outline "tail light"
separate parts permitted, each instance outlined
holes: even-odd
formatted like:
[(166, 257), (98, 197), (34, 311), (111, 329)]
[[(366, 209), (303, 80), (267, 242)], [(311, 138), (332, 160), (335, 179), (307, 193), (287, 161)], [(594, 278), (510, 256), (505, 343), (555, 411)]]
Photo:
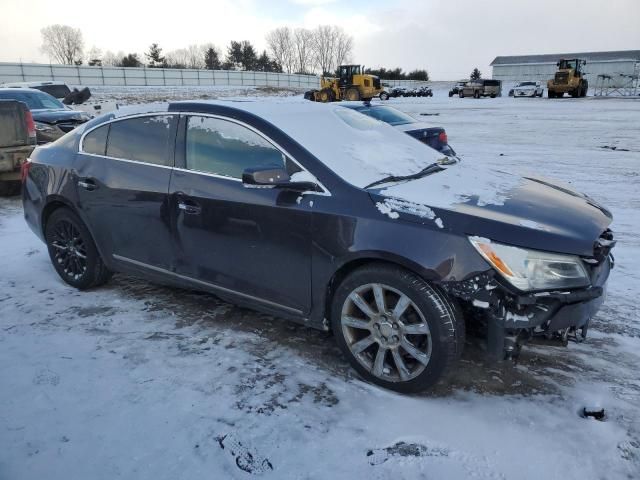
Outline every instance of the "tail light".
[(35, 143), (36, 137), (36, 129), (35, 124), (32, 113), (30, 111), (26, 111), (25, 113), (25, 117), (27, 126), (28, 135), (30, 140), (33, 140), (33, 143)]
[(29, 173), (32, 163), (30, 159), (27, 159), (21, 166), (21, 180), (23, 184), (25, 183)]
[(438, 137), (439, 141), (443, 144), (448, 144), (448, 138), (446, 133), (447, 132), (443, 130), (439, 135)]

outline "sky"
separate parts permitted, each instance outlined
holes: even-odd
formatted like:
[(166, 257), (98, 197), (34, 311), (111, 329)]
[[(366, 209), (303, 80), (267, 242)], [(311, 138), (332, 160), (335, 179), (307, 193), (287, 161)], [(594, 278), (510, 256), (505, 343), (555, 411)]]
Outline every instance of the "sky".
[(355, 47), (351, 61), (371, 67), (400, 67), (407, 70), (427, 68), (433, 80), (452, 80), (467, 77), (474, 67), (490, 73), (490, 62), (499, 55), (640, 49), (640, 0), (610, 0), (606, 2), (593, 0), (352, 0), (348, 2), (333, 0), (188, 0), (176, 1), (86, 0), (62, 4), (48, 0), (30, 0), (27, 13), (24, 0), (0, 0), (0, 61), (48, 62), (48, 57), (40, 52), (41, 40), (40, 29), (50, 24), (63, 23), (82, 30), (87, 51), (94, 46), (105, 50), (144, 53), (152, 42), (158, 43), (166, 52), (192, 44), (213, 43), (224, 51), (230, 40), (251, 40), (261, 51), (265, 46), (265, 33), (279, 26), (312, 27), (322, 24), (338, 24), (354, 37)]

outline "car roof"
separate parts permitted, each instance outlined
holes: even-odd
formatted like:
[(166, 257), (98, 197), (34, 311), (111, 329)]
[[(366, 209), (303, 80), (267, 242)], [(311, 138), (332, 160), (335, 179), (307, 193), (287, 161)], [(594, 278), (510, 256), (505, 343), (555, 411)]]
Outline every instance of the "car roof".
[(49, 95), (47, 93), (40, 90), (34, 88), (18, 87), (14, 87), (2, 85), (0, 85), (0, 92), (5, 91), (17, 92), (26, 93), (33, 93)]
[(61, 81), (33, 81), (31, 82), (7, 82), (0, 85), (0, 87), (9, 87), (13, 88), (18, 87), (25, 87), (25, 88), (38, 86), (61, 85), (67, 85)]

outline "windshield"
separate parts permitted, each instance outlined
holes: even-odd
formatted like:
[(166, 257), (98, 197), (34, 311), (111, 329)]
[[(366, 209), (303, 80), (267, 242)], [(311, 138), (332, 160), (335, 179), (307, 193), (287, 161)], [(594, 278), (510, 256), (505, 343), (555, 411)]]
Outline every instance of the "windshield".
[(421, 171), (426, 167), (446, 157), (436, 150), (389, 125), (362, 114), (355, 110), (338, 105), (309, 102), (305, 103), (277, 102), (253, 102), (243, 105), (246, 110), (257, 115), (270, 122), (309, 152), (321, 163), (345, 181), (357, 187), (361, 188), (390, 175), (411, 175)]
[(518, 86), (520, 87), (527, 86), (535, 86), (535, 82), (521, 82)]
[(37, 91), (30, 92), (14, 90), (9, 88), (5, 89), (0, 89), (0, 99), (10, 99), (20, 101), (26, 104), (30, 110), (51, 109), (63, 109), (65, 108), (63, 104), (55, 98), (43, 92)]
[(393, 126), (413, 123), (417, 122), (414, 118), (392, 107), (380, 106), (382, 107), (368, 107), (358, 108), (357, 111), (376, 119), (389, 124)]

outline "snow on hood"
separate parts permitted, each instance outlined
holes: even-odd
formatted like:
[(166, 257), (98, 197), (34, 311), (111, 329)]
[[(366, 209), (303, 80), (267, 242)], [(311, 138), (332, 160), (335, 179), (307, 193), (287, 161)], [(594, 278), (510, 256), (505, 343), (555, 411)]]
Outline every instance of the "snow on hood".
[(493, 205), (503, 205), (513, 191), (524, 181), (522, 177), (505, 172), (490, 169), (471, 162), (463, 162), (442, 167), (446, 170), (418, 179), (394, 184), (380, 189), (378, 193), (382, 195), (432, 207), (447, 209), (453, 209), (456, 204), (471, 203), (478, 206)]

